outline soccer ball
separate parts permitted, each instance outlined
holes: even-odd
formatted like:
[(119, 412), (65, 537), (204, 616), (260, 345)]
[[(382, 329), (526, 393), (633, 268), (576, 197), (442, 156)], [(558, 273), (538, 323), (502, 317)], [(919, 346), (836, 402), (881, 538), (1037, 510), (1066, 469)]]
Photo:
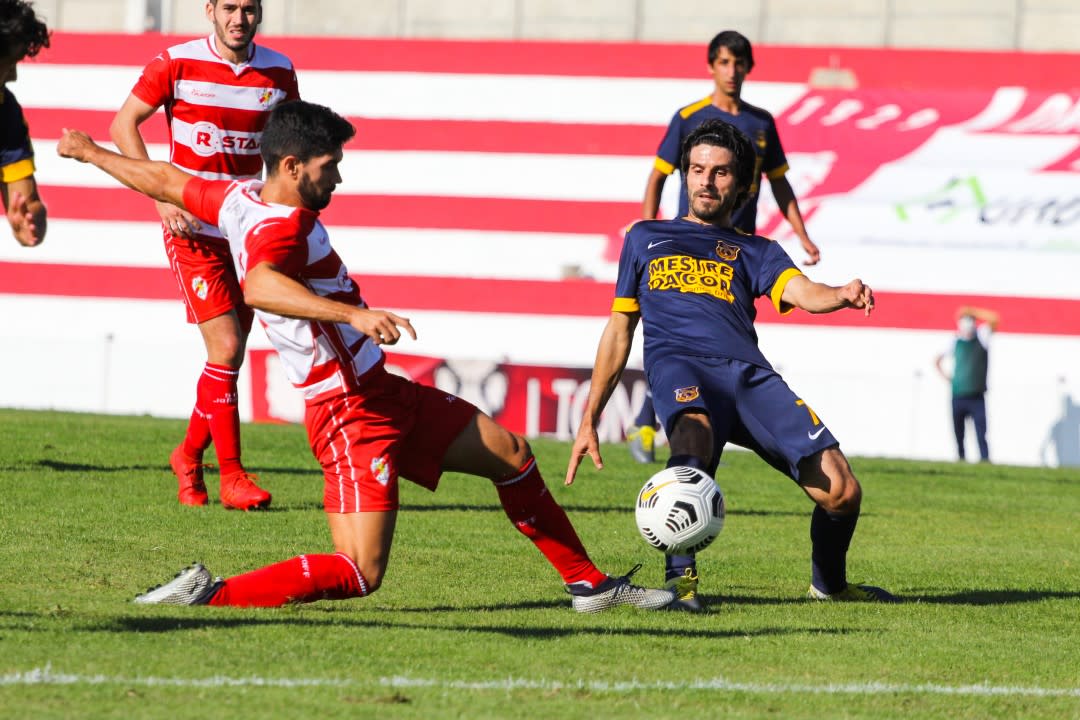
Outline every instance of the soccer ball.
[(710, 545), (722, 530), (725, 519), (725, 507), (723, 494), (716, 482), (705, 472), (691, 467), (677, 466), (662, 470), (651, 477), (639, 492), (636, 504), (635, 516), (639, 532), (649, 544), (667, 554), (695, 554)]

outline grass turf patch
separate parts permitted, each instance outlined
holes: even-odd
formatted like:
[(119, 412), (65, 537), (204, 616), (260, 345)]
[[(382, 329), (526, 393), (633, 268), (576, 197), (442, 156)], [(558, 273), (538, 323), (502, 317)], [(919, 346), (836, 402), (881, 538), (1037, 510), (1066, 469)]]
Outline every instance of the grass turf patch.
[[(625, 608), (592, 617), (574, 614), (556, 573), (506, 519), (487, 480), (448, 474), (434, 495), (405, 482), (392, 562), (381, 590), (369, 598), (263, 610), (134, 606), (131, 597), (196, 559), (218, 574), (231, 575), (302, 553), (332, 550), (321, 505), (322, 480), (301, 427), (278, 425), (244, 426), (245, 460), (275, 496), (270, 512), (229, 513), (216, 504), (216, 477), (208, 475), (212, 504), (206, 508), (179, 507), (167, 458), (183, 432), (183, 422), (156, 419), (0, 410), (0, 452), (0, 705), (13, 717), (321, 716), (326, 717), (658, 717), (690, 712), (706, 717), (1080, 717), (1079, 585), (1075, 520), (1080, 510), (1080, 471), (853, 458), (866, 495), (849, 562), (850, 579), (878, 584), (906, 598), (901, 606), (807, 603), (810, 503), (794, 484), (746, 452), (729, 452), (717, 477), (727, 499), (728, 521), (718, 541), (698, 558), (708, 614), (648, 613)], [(644, 562), (635, 580), (654, 585), (662, 581), (662, 557), (636, 535), (632, 502), (647, 476), (662, 466), (635, 465), (621, 445), (606, 446), (603, 473), (584, 466), (574, 487), (562, 487), (568, 444), (538, 439), (533, 445), (554, 496), (565, 506), (597, 565), (615, 575)]]

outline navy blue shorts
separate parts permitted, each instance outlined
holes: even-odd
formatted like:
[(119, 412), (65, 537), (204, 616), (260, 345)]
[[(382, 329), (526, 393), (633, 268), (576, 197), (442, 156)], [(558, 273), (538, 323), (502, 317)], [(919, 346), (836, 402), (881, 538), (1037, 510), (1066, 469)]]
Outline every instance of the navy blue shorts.
[(775, 371), (742, 361), (724, 358), (669, 356), (650, 363), (647, 374), (657, 413), (669, 437), (679, 414), (690, 409), (706, 412), (714, 430), (714, 455), (709, 467), (715, 467), (726, 443), (731, 442), (754, 451), (773, 467), (797, 481), (800, 461), (830, 447), (838, 446), (838, 442), (813, 410), (795, 394)]

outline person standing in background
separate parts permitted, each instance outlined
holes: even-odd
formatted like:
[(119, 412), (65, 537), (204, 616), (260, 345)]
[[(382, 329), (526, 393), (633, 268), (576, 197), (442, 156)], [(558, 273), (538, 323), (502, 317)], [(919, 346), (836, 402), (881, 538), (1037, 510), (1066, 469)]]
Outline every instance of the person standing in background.
[[(971, 306), (962, 306), (956, 311), (957, 325), (956, 335), (952, 348), (938, 355), (935, 364), (940, 375), (951, 383), (951, 399), (953, 425), (959, 460), (965, 460), (965, 435), (967, 418), (971, 419), (974, 426), (981, 462), (989, 462), (985, 394), (987, 390), (989, 343), (992, 333), (996, 331), (1000, 319), (998, 313), (992, 310)], [(946, 368), (946, 359), (951, 357), (953, 366), (951, 375)]]
[[(205, 180), (259, 178), (264, 166), (259, 153), (262, 131), (271, 110), (280, 103), (299, 98), (296, 75), (291, 61), (285, 55), (253, 43), (262, 15), (261, 0), (209, 0), (204, 11), (214, 31), (207, 37), (176, 45), (159, 54), (148, 65), (111, 124), (110, 135), (122, 154), (139, 159), (150, 159), (139, 126), (164, 106), (169, 129), (171, 163)], [(179, 503), (198, 507), (209, 502), (203, 475), (203, 453), (213, 442), (220, 472), (220, 500), (226, 508), (248, 510), (265, 508), (271, 503), (271, 494), (257, 485), (242, 464), (237, 383), (252, 322), (252, 311), (245, 305), (227, 243), (216, 228), (205, 225), (188, 212), (167, 203), (155, 203), (162, 222), (166, 252), (186, 306), (188, 322), (198, 325), (208, 358), (197, 384), (196, 401), (184, 439), (170, 455), (170, 464), (177, 477)]]

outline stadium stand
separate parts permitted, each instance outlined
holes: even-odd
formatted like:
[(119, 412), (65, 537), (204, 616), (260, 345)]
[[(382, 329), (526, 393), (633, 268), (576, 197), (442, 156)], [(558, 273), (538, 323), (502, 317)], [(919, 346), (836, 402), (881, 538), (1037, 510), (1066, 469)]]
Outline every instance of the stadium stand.
[[(673, 3), (668, 0), (618, 0), (601, 3), (568, 3), (551, 0), (371, 0), (360, 3), (349, 0), (269, 0), (266, 4), (263, 34), (415, 38), (588, 40), (599, 41), (700, 42), (710, 31), (702, 31), (702, 18), (713, 18), (709, 27), (737, 27), (757, 44), (1061, 51), (1080, 50), (1080, 5), (1032, 0), (989, 0), (975, 4), (967, 0), (908, 3), (860, 2), (807, 3), (801, 0), (753, 0), (721, 6), (702, 0)], [(94, 32), (155, 30), (183, 34), (203, 31), (202, 2), (187, 0), (40, 0), (35, 5), (52, 27), (65, 31)]]

